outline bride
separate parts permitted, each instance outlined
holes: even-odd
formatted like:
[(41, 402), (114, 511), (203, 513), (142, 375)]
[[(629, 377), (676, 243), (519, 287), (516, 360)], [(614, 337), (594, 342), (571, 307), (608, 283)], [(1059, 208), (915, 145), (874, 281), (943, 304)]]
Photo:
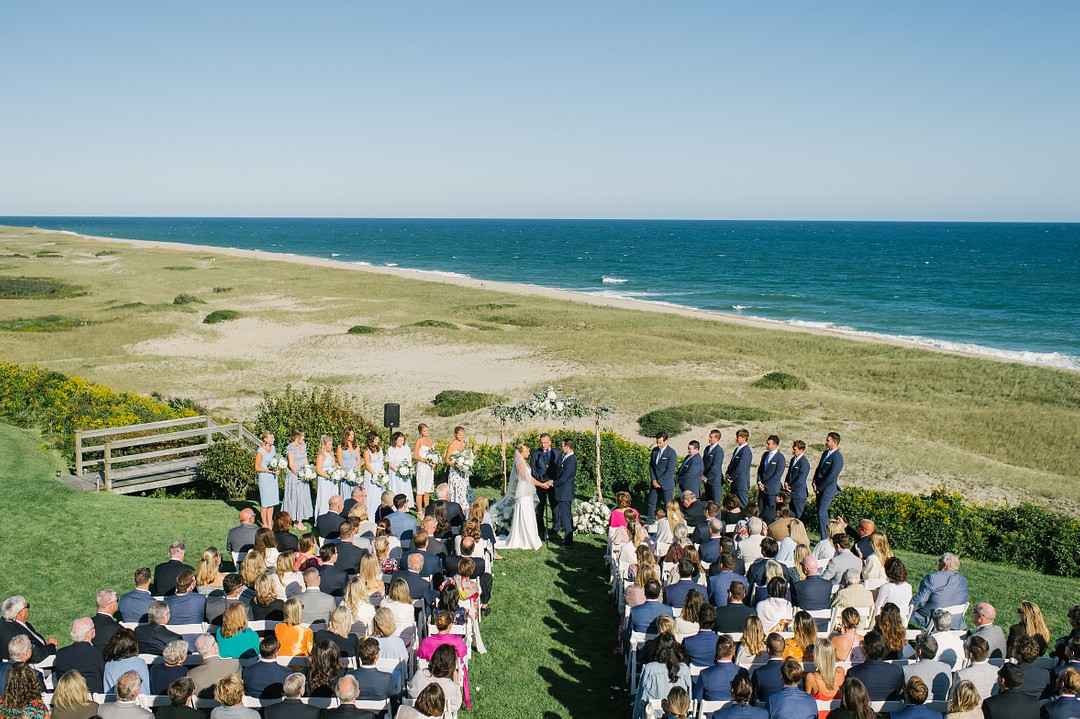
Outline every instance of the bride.
[(539, 549), (542, 543), (537, 530), (535, 506), (537, 502), (536, 487), (549, 488), (551, 483), (539, 483), (532, 476), (528, 460), (530, 449), (523, 443), (517, 447), (514, 457), (511, 485), (515, 490), (506, 494), (493, 509), (498, 510), (502, 505), (512, 503), (514, 507), (511, 531), (508, 537), (497, 544), (500, 549)]

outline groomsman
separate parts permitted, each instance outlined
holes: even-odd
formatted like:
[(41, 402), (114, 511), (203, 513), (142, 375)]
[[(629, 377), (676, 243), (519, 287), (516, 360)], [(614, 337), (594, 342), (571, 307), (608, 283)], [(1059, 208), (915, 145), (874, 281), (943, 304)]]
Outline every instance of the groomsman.
[(822, 537), (826, 537), (829, 521), (829, 508), (839, 488), (838, 480), (844, 464), (842, 454), (837, 450), (841, 439), (839, 434), (835, 432), (829, 432), (825, 441), (826, 449), (821, 458), (813, 478), (813, 486), (817, 499), (819, 527)]
[(721, 504), (723, 485), (723, 473), (724, 451), (720, 445), (721, 433), (718, 429), (713, 429), (709, 434), (709, 443), (703, 453), (703, 470), (704, 480), (708, 489), (708, 499), (719, 505)]
[(792, 446), (793, 455), (784, 481), (786, 489), (791, 493), (790, 516), (800, 520), (805, 507), (808, 495), (807, 481), (810, 471), (810, 462), (805, 456), (805, 442), (797, 439)]
[(748, 501), (750, 482), (750, 471), (752, 459), (752, 451), (748, 444), (749, 432), (743, 428), (736, 431), (736, 447), (733, 452), (725, 474), (725, 481), (731, 485), (731, 490), (739, 499), (741, 508), (745, 510), (748, 505)]
[(757, 473), (758, 503), (762, 518), (770, 522), (775, 520), (776, 498), (781, 489), (785, 464), (785, 457), (778, 451), (779, 439), (777, 435), (770, 435), (766, 441), (765, 453), (760, 462)]
[(680, 491), (692, 491), (694, 496), (700, 499), (702, 491), (703, 471), (703, 461), (699, 452), (700, 443), (696, 440), (690, 440), (688, 447), (688, 453), (685, 457), (678, 471), (677, 478)]
[[(552, 445), (552, 440), (549, 434), (545, 433), (540, 435), (540, 448), (532, 451), (530, 458), (531, 473), (534, 479), (540, 483), (554, 482), (558, 474), (558, 464), (561, 454)], [(541, 487), (537, 487), (536, 492), (538, 499), (536, 513), (538, 534), (542, 538), (546, 536), (545, 523), (545, 506), (551, 506), (554, 521), (555, 502), (553, 489)]]
[(645, 520), (645, 524), (653, 524), (654, 516), (658, 497), (665, 508), (670, 500), (674, 491), (675, 481), (674, 477), (677, 460), (677, 453), (667, 443), (668, 438), (666, 433), (661, 432), (656, 435), (656, 447), (652, 450), (650, 462), (650, 475), (651, 483), (647, 501), (647, 516)]

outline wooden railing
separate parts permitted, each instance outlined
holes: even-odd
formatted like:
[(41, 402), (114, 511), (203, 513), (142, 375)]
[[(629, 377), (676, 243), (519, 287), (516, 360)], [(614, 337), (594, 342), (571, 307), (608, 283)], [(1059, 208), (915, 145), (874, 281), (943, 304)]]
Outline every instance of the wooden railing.
[[(75, 434), (75, 474), (82, 476), (90, 470), (101, 473), (106, 491), (112, 491), (113, 472), (118, 465), (129, 467), (169, 459), (174, 460), (186, 457), (196, 460), (219, 439), (236, 439), (256, 449), (261, 442), (240, 423), (219, 424), (206, 415), (192, 417), (96, 430), (78, 430)], [(126, 452), (122, 451), (155, 446), (160, 448), (144, 451)], [(87, 445), (85, 441), (99, 439), (100, 444)], [(173, 446), (161, 447), (165, 443)]]

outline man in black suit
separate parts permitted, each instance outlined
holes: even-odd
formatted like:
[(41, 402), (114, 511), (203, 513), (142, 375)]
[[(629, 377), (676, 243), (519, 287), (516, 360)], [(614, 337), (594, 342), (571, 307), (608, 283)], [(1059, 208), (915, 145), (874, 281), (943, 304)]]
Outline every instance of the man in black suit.
[(668, 445), (668, 437), (666, 433), (660, 431), (656, 436), (656, 446), (651, 450), (649, 467), (650, 475), (650, 484), (647, 499), (647, 505), (645, 523), (650, 524), (654, 521), (655, 511), (658, 503), (664, 508), (670, 500), (675, 486), (675, 474), (677, 459), (677, 455), (674, 449)]
[(326, 540), (331, 540), (338, 539), (340, 527), (344, 519), (341, 513), (343, 506), (343, 501), (340, 495), (334, 495), (329, 499), (328, 506), (328, 511), (321, 515), (316, 520), (316, 529), (320, 537)]
[(369, 637), (360, 641), (359, 652), (359, 665), (357, 669), (348, 673), (356, 680), (358, 687), (357, 699), (361, 701), (384, 701), (392, 697), (397, 693), (392, 673), (379, 671), (376, 666), (379, 657), (380, 647), (376, 639)]
[(442, 561), (449, 553), (446, 543), (441, 539), (436, 538), (434, 534), (437, 524), (436, 519), (432, 516), (425, 516), (421, 523), (421, 529), (428, 534), (427, 552), (439, 558), (440, 562), (440, 569)]
[(740, 582), (733, 582), (729, 585), (727, 604), (716, 609), (716, 621), (715, 632), (720, 633), (742, 633), (747, 618), (756, 614), (755, 610), (743, 604), (746, 594), (746, 587)]
[[(544, 433), (539, 436), (541, 448), (531, 451), (530, 458), (530, 468), (532, 476), (536, 481), (544, 485), (556, 479), (558, 463), (560, 456), (559, 451), (552, 447), (552, 440), (549, 434)], [(555, 503), (553, 496), (553, 489), (545, 486), (535, 488), (538, 501), (536, 512), (538, 533), (541, 538), (545, 538), (547, 527), (545, 520), (545, 507), (550, 506), (554, 514)]]
[(280, 703), (267, 706), (264, 710), (264, 719), (320, 719), (320, 707), (304, 703), (301, 699), (306, 687), (306, 678), (304, 674), (296, 672), (289, 675), (283, 682), (283, 690), (285, 699)]
[(45, 657), (57, 653), (57, 640), (53, 637), (44, 637), (37, 632), (29, 621), (30, 604), (22, 595), (14, 595), (3, 602), (3, 621), (0, 621), (0, 658), (9, 660), (8, 651), (8, 644), (15, 636), (24, 635), (28, 637), (32, 647), (31, 652), (31, 662), (35, 664), (40, 663)]
[(105, 663), (100, 649), (92, 643), (95, 636), (95, 625), (90, 618), (84, 617), (75, 620), (72, 624), (70, 634), (73, 643), (58, 650), (53, 664), (54, 684), (68, 671), (77, 670), (82, 674), (91, 693), (104, 693), (103, 676)]
[(339, 548), (337, 544), (326, 544), (320, 551), (320, 557), (323, 563), (318, 569), (320, 576), (320, 586), (322, 591), (336, 597), (342, 597), (349, 578), (346, 572), (336, 565), (339, 554)]
[(242, 597), (244, 586), (239, 574), (230, 573), (223, 578), (221, 590), (216, 590), (207, 597), (204, 610), (205, 619), (208, 623), (220, 626), (224, 612), (230, 604), (239, 602), (244, 604), (248, 620), (252, 621), (254, 617), (249, 603), (243, 601)]
[(116, 590), (104, 589), (97, 593), (96, 598), (97, 611), (92, 619), (95, 630), (95, 634), (92, 642), (101, 652), (107, 646), (112, 637), (121, 626), (119, 622), (115, 620), (114, 615), (118, 609), (119, 603)]
[(407, 556), (407, 569), (400, 569), (392, 575), (391, 582), (396, 579), (403, 579), (409, 587), (410, 596), (414, 599), (424, 599), (425, 607), (429, 612), (437, 597), (430, 581), (421, 575), (424, 568), (424, 555), (420, 553), (413, 553)]
[(260, 640), (260, 660), (254, 664), (248, 666), (243, 669), (243, 680), (246, 694), (257, 699), (271, 699), (283, 697), (284, 692), (284, 683), (291, 673), (290, 669), (279, 664), (276, 660), (280, 647), (280, 642), (275, 636), (271, 635)]
[(769, 697), (783, 690), (784, 686), (781, 670), (785, 645), (785, 639), (779, 633), (771, 633), (767, 636), (765, 644), (768, 655), (768, 662), (755, 670), (752, 676), (753, 696), (754, 704), (758, 706), (767, 706)]
[(349, 673), (338, 680), (336, 686), (336, 695), (340, 705), (336, 708), (326, 710), (321, 713), (322, 719), (376, 719), (377, 715), (373, 712), (357, 708), (354, 703), (358, 697), (359, 689), (356, 678)]
[(481, 590), (481, 604), (486, 605), (490, 599), (492, 588), (492, 576), (487, 571), (486, 561), (481, 557), (475, 556), (475, 541), (470, 537), (462, 537), (460, 544), (461, 550), (459, 555), (448, 555), (444, 562), (446, 577), (456, 576), (458, 572), (458, 564), (466, 557), (473, 561), (475, 567), (471, 577), (479, 582)]
[(999, 671), (999, 694), (984, 699), (982, 706), (985, 719), (1038, 719), (1040, 715), (1040, 702), (1038, 698), (1022, 693), (1020, 689), (1024, 682), (1024, 673), (1022, 668), (1015, 664), (1004, 664)]
[(901, 667), (884, 661), (888, 648), (880, 631), (875, 629), (867, 633), (863, 640), (863, 648), (867, 659), (863, 662), (852, 666), (848, 673), (849, 677), (857, 678), (865, 685), (871, 701), (898, 701), (903, 699), (904, 675)]
[(170, 595), (175, 594), (177, 579), (182, 572), (187, 571), (194, 572), (194, 568), (184, 563), (185, 551), (185, 544), (180, 541), (175, 541), (169, 545), (169, 560), (156, 566), (154, 570), (154, 577), (152, 593), (157, 596)]
[(359, 504), (366, 506), (366, 489), (361, 485), (354, 487), (349, 498), (344, 500), (341, 515), (344, 517), (348, 517), (354, 505)]
[(802, 569), (807, 578), (792, 584), (792, 596), (793, 604), (799, 608), (809, 611), (825, 609), (831, 607), (833, 585), (831, 581), (823, 579), (818, 573), (819, 567), (817, 559), (809, 554), (802, 562)]
[(421, 556), (423, 564), (419, 574), (430, 582), (431, 587), (442, 584), (442, 562), (438, 556), (428, 551), (429, 541), (429, 534), (425, 529), (419, 529), (413, 537), (412, 548), (404, 557), (407, 563), (413, 555)]
[(174, 641), (183, 641), (183, 636), (173, 632), (166, 627), (171, 616), (168, 604), (159, 600), (152, 603), (148, 612), (149, 623), (137, 626), (134, 630), (141, 654), (152, 654), (160, 656), (163, 652), (165, 646)]
[(791, 493), (790, 508), (790, 516), (797, 519), (801, 519), (807, 501), (808, 493), (807, 482), (810, 472), (810, 462), (805, 456), (805, 442), (797, 439), (792, 446), (792, 457), (784, 481), (784, 488)]
[(722, 435), (719, 429), (713, 429), (709, 434), (709, 442), (702, 454), (704, 479), (709, 500), (720, 506), (722, 497), (724, 470), (724, 451), (719, 443)]
[(425, 510), (425, 516), (434, 516), (435, 506), (445, 506), (447, 521), (451, 527), (458, 527), (463, 526), (465, 519), (464, 511), (461, 505), (451, 500), (450, 495), (449, 487), (445, 482), (436, 486), (436, 492), (437, 498), (435, 502), (429, 504)]
[(564, 549), (572, 546), (574, 530), (572, 514), (572, 503), (574, 499), (576, 474), (577, 470), (577, 458), (574, 450), (575, 444), (573, 439), (564, 439), (561, 446), (561, 455), (558, 459), (558, 466), (556, 476), (553, 481), (552, 494), (555, 502), (554, 513), (555, 517), (554, 528), (554, 538), (559, 539), (558, 530), (562, 530), (563, 534), (561, 544)]
[(358, 573), (360, 562), (365, 555), (371, 552), (367, 549), (363, 548), (354, 543), (356, 528), (350, 519), (345, 519), (340, 523), (338, 531), (340, 537), (337, 544), (338, 556), (335, 564), (349, 575)]
[(695, 529), (706, 521), (705, 512), (706, 501), (701, 500), (692, 492), (688, 490), (684, 490), (680, 496), (683, 507), (683, 513), (687, 525), (691, 530)]
[[(8, 674), (13, 665), (20, 663), (29, 663), (33, 648), (29, 636), (24, 634), (14, 636), (4, 647), (10, 658), (0, 662), (0, 697), (5, 693)], [(35, 667), (34, 671), (37, 675), (41, 692), (46, 692), (44, 675)]]

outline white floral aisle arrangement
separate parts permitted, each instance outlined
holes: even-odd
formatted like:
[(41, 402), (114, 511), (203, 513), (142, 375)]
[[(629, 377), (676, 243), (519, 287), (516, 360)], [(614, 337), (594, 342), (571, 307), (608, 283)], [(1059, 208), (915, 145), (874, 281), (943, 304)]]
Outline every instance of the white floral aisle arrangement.
[(450, 458), (452, 467), (454, 467), (465, 476), (471, 476), (473, 468), (477, 458), (473, 450), (467, 448), (452, 453)]
[(512, 528), (514, 509), (516, 504), (511, 495), (506, 495), (510, 499), (505, 498), (489, 508), (493, 530), (497, 536), (509, 535)]
[(607, 534), (611, 510), (600, 497), (595, 497), (587, 502), (575, 501), (573, 508), (573, 522), (575, 532), (598, 534)]
[(314, 467), (310, 465), (306, 465), (301, 468), (298, 478), (302, 481), (309, 484), (313, 483), (317, 477)]

